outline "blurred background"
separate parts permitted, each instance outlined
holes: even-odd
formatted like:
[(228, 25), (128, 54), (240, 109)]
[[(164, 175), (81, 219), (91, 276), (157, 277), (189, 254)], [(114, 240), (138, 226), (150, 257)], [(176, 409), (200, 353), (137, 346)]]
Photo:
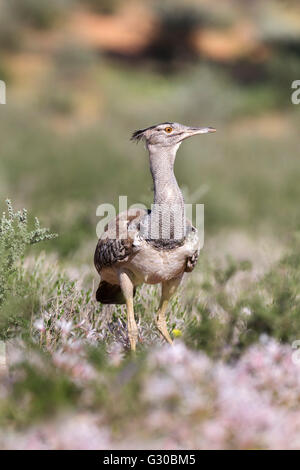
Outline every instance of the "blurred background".
[[(0, 448), (78, 449), (195, 448), (225, 449), (300, 448), (299, 361), (293, 361), (293, 341), (300, 339), (300, 220), (299, 149), (300, 105), (291, 104), (292, 82), (300, 79), (300, 0), (221, 0), (0, 0), (0, 78), (7, 84), (7, 105), (0, 105), (0, 210), (9, 213), (0, 220), (0, 380)], [(168, 326), (175, 340), (175, 348), (163, 347), (153, 320), (159, 301), (159, 289), (147, 286), (137, 290), (135, 308), (139, 331), (138, 359), (129, 356), (124, 307), (102, 307), (93, 299), (98, 280), (92, 261), (96, 242), (96, 207), (104, 202), (118, 205), (118, 195), (127, 195), (130, 203), (152, 203), (152, 185), (145, 148), (129, 141), (132, 131), (165, 121), (218, 128), (216, 134), (187, 140), (178, 153), (175, 172), (187, 203), (205, 204), (205, 242), (197, 268), (186, 279), (168, 311)], [(31, 222), (35, 215), (59, 237), (40, 244), (46, 254), (35, 248), (25, 251), (27, 245), (50, 238), (36, 226), (36, 232), (27, 232), (26, 217), (5, 204), (6, 197), (12, 200), (15, 209), (28, 208)]]
[(256, 234), (262, 230), (281, 238), (300, 228), (299, 201), (299, 108), (291, 103), (291, 83), (300, 76), (300, 4), (295, 0), (226, 0), (217, 3), (206, 0), (141, 0), (137, 1), (105, 0), (0, 0), (0, 77), (7, 83), (7, 104), (0, 107), (0, 201), (9, 196), (18, 207), (28, 207), (61, 236), (50, 245), (63, 256), (70, 257), (88, 240), (95, 241), (96, 207), (103, 202), (116, 203), (119, 193), (128, 195), (130, 204), (135, 202), (152, 203), (151, 183), (145, 151), (128, 141), (133, 130), (169, 120), (192, 125), (215, 126), (219, 132), (212, 137), (192, 140), (182, 147), (176, 163), (176, 175), (188, 201), (205, 203), (206, 237), (227, 229), (240, 229)]

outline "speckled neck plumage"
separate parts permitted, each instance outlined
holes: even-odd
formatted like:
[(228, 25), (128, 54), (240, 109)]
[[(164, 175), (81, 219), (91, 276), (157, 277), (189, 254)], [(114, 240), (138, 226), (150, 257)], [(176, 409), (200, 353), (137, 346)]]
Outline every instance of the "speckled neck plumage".
[(182, 242), (185, 234), (185, 220), (184, 201), (182, 193), (178, 185), (174, 172), (174, 164), (176, 155), (179, 145), (168, 147), (161, 147), (148, 145), (150, 168), (154, 185), (154, 200), (150, 216), (149, 217), (152, 235), (157, 232), (158, 236), (153, 237), (157, 240), (166, 240), (170, 239), (176, 246), (176, 241)]

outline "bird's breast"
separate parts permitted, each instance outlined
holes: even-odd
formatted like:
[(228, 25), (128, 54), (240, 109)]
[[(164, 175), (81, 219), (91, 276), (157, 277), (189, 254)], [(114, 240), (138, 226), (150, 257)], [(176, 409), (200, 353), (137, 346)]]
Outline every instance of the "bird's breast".
[(154, 284), (163, 282), (175, 278), (182, 274), (185, 270), (187, 259), (195, 253), (199, 245), (198, 237), (193, 236), (186, 239), (185, 243), (180, 246), (173, 249), (158, 249), (152, 246), (144, 240), (140, 240), (138, 246), (136, 247), (136, 251), (131, 258), (127, 266), (134, 275), (136, 283), (143, 283)]

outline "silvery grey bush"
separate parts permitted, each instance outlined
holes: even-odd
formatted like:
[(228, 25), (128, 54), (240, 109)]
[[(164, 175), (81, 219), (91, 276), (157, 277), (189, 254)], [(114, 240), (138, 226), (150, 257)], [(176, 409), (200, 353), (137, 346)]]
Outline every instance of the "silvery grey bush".
[(28, 223), (27, 213), (26, 209), (15, 212), (10, 200), (6, 200), (7, 212), (3, 212), (0, 222), (0, 306), (3, 303), (11, 289), (12, 283), (15, 276), (22, 261), (27, 247), (37, 243), (55, 238), (58, 235), (51, 233), (47, 228), (41, 228), (39, 220), (35, 218), (34, 228), (30, 230)]

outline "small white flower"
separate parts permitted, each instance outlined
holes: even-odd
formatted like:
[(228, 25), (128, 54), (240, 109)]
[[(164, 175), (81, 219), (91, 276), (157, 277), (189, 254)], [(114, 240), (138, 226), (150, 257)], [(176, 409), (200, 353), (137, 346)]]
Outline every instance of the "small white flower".
[(248, 307), (243, 307), (241, 311), (242, 315), (249, 316), (253, 315), (252, 314), (252, 312), (250, 308)]
[(56, 325), (57, 328), (61, 330), (62, 333), (66, 335), (70, 333), (73, 327), (73, 323), (70, 319), (70, 321), (64, 319), (60, 320), (57, 320)]
[(45, 327), (44, 321), (41, 317), (40, 319), (38, 319), (33, 323), (35, 324), (33, 324), (36, 329), (42, 332), (43, 330), (44, 332), (46, 328)]

